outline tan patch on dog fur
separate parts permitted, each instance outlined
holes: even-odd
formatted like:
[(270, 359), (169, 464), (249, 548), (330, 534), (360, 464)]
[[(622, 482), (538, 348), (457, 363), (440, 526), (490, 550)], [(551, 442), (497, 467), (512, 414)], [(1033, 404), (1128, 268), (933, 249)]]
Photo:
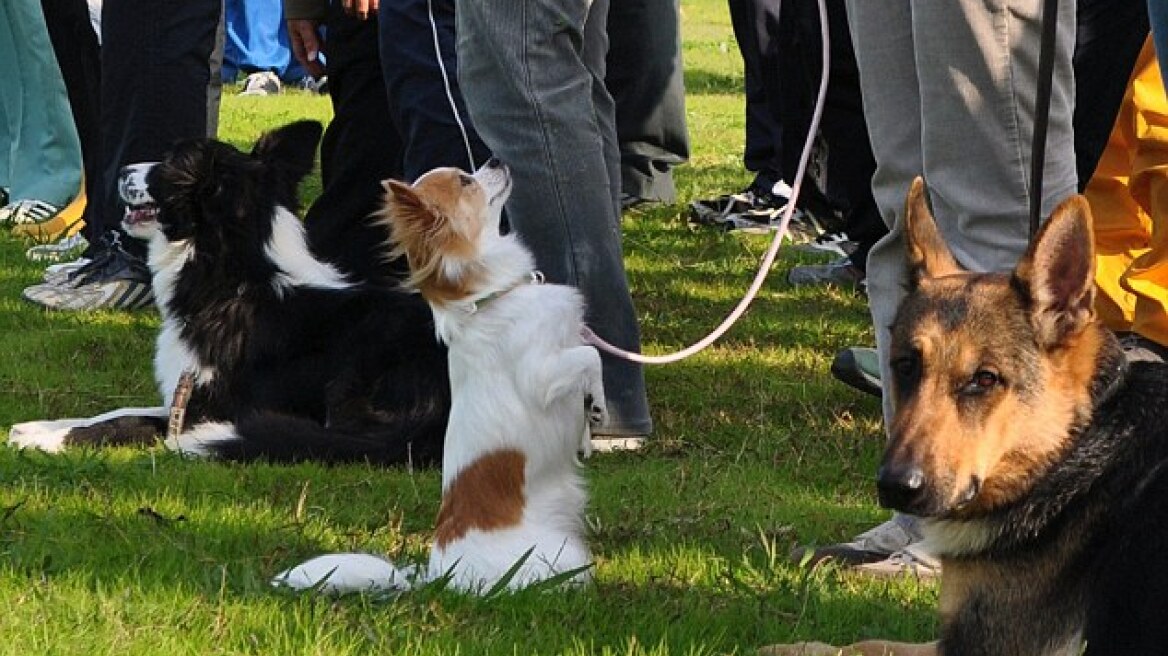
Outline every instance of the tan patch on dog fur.
[(488, 532), (520, 524), (525, 505), (524, 493), (526, 456), (518, 450), (500, 450), (479, 458), (460, 472), (443, 495), (441, 507), (436, 522), (435, 543), (440, 549), (461, 538), (472, 529)]
[(392, 179), (383, 183), (388, 195), (380, 217), (389, 225), (393, 247), (392, 256), (406, 256), (411, 272), (406, 284), (416, 289), (430, 302), (442, 304), (469, 298), (480, 288), (484, 272), (476, 260), (479, 240), (487, 210), (487, 199), (479, 183), (470, 176), (456, 169), (439, 169), (424, 176), (412, 186)]

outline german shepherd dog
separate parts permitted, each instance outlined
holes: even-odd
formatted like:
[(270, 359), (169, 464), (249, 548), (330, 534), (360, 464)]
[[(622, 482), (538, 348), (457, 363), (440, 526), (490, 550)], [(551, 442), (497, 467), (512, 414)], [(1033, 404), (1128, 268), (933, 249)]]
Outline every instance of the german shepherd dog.
[(1168, 366), (1127, 362), (1115, 337), (1096, 320), (1092, 220), (1086, 200), (1078, 196), (1063, 201), (1015, 269), (1009, 273), (973, 273), (961, 270), (941, 237), (926, 203), (924, 183), (918, 178), (908, 195), (906, 220), (909, 291), (893, 324), (890, 357), (896, 410), (877, 480), (879, 501), (884, 506), (922, 518), (927, 549), (942, 559), (940, 640), (922, 646), (869, 640), (842, 649), (818, 643), (768, 647), (762, 654), (959, 655), (1028, 656), (1168, 654)]

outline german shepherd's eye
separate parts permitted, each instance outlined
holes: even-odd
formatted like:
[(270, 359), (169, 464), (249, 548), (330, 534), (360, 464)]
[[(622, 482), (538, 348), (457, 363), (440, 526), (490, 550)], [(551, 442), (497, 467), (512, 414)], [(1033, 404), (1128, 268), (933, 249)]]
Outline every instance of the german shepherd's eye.
[(890, 363), (894, 378), (899, 387), (906, 389), (916, 383), (920, 376), (921, 364), (919, 355), (914, 353), (913, 355), (895, 358)]
[(458, 177), (462, 187), (465, 187), (473, 185), (475, 181), (473, 177), (467, 174), (463, 173)]
[(965, 394), (981, 394), (989, 391), (1001, 383), (1001, 377), (996, 373), (986, 369), (980, 369), (974, 373), (961, 390)]

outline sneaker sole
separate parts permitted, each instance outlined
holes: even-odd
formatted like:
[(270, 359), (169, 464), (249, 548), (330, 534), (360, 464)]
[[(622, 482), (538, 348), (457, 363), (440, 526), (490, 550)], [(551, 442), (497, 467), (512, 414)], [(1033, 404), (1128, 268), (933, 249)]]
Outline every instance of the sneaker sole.
[(638, 451), (644, 447), (646, 443), (646, 438), (642, 437), (615, 437), (611, 438), (595, 438), (591, 439), (591, 443), (593, 452), (606, 453), (626, 451)]
[(879, 380), (875, 379), (861, 371), (852, 354), (845, 350), (836, 356), (830, 367), (831, 374), (838, 380), (860, 391), (878, 398), (882, 396), (882, 388)]

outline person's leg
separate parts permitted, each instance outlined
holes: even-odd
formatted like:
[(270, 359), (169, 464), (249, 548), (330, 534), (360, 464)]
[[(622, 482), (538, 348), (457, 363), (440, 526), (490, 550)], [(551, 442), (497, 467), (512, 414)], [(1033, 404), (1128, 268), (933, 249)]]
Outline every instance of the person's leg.
[(80, 191), (82, 176), (81, 148), (62, 75), (52, 46), (39, 0), (7, 0), (0, 9), (11, 29), (12, 80), (18, 90), (5, 91), (5, 115), (12, 126), (7, 182), (11, 201), (29, 200), (42, 201), (59, 209), (67, 204)]
[(671, 169), (689, 158), (689, 142), (686, 124), (678, 0), (623, 0), (611, 4), (607, 23), (610, 45), (606, 60), (607, 73), (605, 83), (615, 103), (618, 142), (621, 153), (621, 195), (627, 202), (650, 201), (674, 202), (677, 196)]
[[(158, 160), (177, 139), (208, 136), (210, 117), (207, 100), (212, 78), (209, 62), (214, 51), (221, 12), (221, 0), (106, 0), (103, 10), (102, 81), (102, 123), (103, 131), (101, 180), (92, 202), (99, 203), (97, 222), (103, 230), (117, 229), (121, 220), (122, 206), (116, 190), (120, 167), (134, 162)], [(128, 247), (143, 252), (144, 246), (136, 244)]]
[(326, 128), (320, 150), (322, 191), (306, 213), (305, 222), (309, 241), (316, 254), (363, 279), (381, 282), (400, 277), (405, 268), (384, 261), (384, 228), (373, 224), (369, 219), (382, 205), (382, 180), (402, 177), (402, 141), (390, 118), (379, 55), (378, 23), (375, 18), (363, 20), (348, 16), (336, 2), (330, 9), (324, 24), (326, 32), (324, 53), (334, 115)]
[[(588, 303), (587, 321), (599, 336), (625, 349), (639, 351), (639, 330), (623, 266), (619, 220), (619, 161), (611, 100), (603, 86), (604, 20), (608, 2), (521, 0), (508, 3), (467, 3), (458, 7), (458, 56), (462, 86), (474, 124), (491, 150), (513, 170), (514, 190), (506, 207), (511, 224), (532, 250), (548, 281), (577, 285)], [(651, 428), (641, 367), (606, 356), (603, 364), (611, 421), (603, 433), (648, 434)]]
[(1076, 0), (1077, 22), (1073, 63), (1075, 83), (1075, 102), (1073, 124), (1079, 190), (1085, 189), (1108, 141), (1128, 83), (1128, 73), (1132, 70), (1149, 31), (1146, 0)]
[(79, 139), (83, 161), (84, 187), (81, 194), (54, 221), (65, 234), (75, 231), (78, 225), (84, 225), (89, 209), (88, 197), (94, 180), (98, 178), (100, 127), (100, 53), (98, 40), (90, 20), (87, 0), (41, 0), (49, 33), (67, 91), (73, 120)]
[[(873, 182), (875, 196), (891, 232), (873, 248), (868, 261), (869, 300), (875, 326), (883, 380), (889, 380), (887, 353), (890, 326), (906, 285), (900, 224), (907, 188), (914, 176), (923, 174), (929, 187), (929, 196), (942, 233), (960, 264), (973, 270), (1000, 271), (1011, 269), (1028, 244), (1028, 194), (1040, 24), (1036, 3), (1007, 1), (991, 3), (964, 1), (948, 3), (910, 2), (912, 63), (906, 62), (902, 51), (886, 59), (880, 43), (889, 29), (858, 29), (883, 3), (853, 1), (849, 6), (861, 72), (865, 105), (878, 166)], [(1065, 0), (1061, 3), (1043, 185), (1043, 216), (1077, 188), (1071, 124), (1074, 84), (1070, 61), (1075, 33), (1073, 4)], [(902, 130), (914, 115), (922, 118), (916, 152), (920, 152), (919, 166), (887, 165), (890, 161), (908, 164), (910, 158), (894, 154), (898, 122)], [(902, 65), (919, 75), (917, 112), (910, 112), (891, 90), (900, 86), (888, 83)], [(884, 394), (885, 421), (891, 419), (892, 397)], [(969, 89), (979, 89), (979, 102), (969, 102)], [(911, 140), (898, 147), (912, 147)]]
[(103, 4), (101, 161), (91, 200), (93, 229), (99, 237), (84, 254), (93, 260), (71, 274), (67, 283), (37, 285), (23, 290), (24, 299), (54, 310), (87, 310), (99, 308), (136, 309), (151, 303), (150, 276), (144, 261), (145, 244), (120, 232), (123, 208), (117, 190), (119, 170), (128, 163), (159, 160), (177, 139), (212, 137), (219, 107), (214, 100), (220, 71), (213, 64), (220, 34), (222, 0), (108, 0)]
[(459, 83), (454, 0), (382, 0), (378, 12), (382, 65), (391, 116), (403, 140), (403, 173), (407, 181), (412, 181), (431, 169), (440, 166), (452, 166), (471, 171), (491, 156), (469, 120)]
[(784, 177), (782, 157), (783, 149), (783, 127), (780, 122), (780, 106), (782, 90), (778, 68), (779, 62), (776, 52), (777, 40), (771, 37), (778, 32), (781, 0), (728, 0), (732, 25), (743, 61), (745, 108), (745, 144), (743, 161), (746, 169), (763, 175), (773, 183)]

